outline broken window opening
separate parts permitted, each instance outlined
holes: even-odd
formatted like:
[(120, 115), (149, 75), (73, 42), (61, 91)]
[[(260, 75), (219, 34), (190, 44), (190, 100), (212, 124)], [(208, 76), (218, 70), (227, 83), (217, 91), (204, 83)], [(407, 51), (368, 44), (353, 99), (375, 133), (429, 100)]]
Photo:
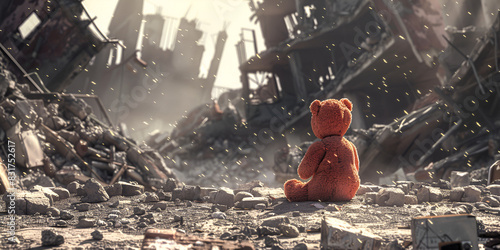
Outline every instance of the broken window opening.
[(257, 105), (265, 103), (270, 104), (277, 102), (279, 98), (279, 90), (277, 86), (279, 82), (278, 76), (273, 73), (267, 72), (256, 72), (252, 74), (249, 74), (250, 102), (253, 105)]

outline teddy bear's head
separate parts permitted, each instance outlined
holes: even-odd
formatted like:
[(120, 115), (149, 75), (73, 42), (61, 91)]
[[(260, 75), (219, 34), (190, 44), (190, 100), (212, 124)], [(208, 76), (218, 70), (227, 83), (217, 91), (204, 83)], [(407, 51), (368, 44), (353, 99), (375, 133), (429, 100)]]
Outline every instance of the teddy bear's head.
[(344, 98), (340, 100), (330, 99), (323, 101), (316, 100), (312, 102), (310, 106), (310, 110), (312, 114), (311, 123), (312, 129), (316, 137), (322, 139), (328, 136), (344, 136), (350, 125), (352, 116), (351, 114), (352, 108), (352, 104), (348, 99)]

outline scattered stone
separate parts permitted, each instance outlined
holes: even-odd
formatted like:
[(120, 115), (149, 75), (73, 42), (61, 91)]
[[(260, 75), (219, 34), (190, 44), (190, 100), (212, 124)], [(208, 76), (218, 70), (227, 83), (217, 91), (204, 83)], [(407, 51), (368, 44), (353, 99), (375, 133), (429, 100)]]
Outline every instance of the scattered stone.
[(240, 202), (243, 198), (252, 197), (254, 197), (251, 193), (243, 191), (239, 192), (234, 196), (234, 203)]
[(159, 208), (159, 209), (164, 210), (166, 210), (167, 206), (167, 202), (163, 201), (162, 201), (155, 203), (151, 208), (151, 210), (155, 210)]
[(177, 183), (175, 179), (171, 178), (169, 178), (163, 188), (164, 191), (167, 192), (172, 192), (176, 187), (177, 189)]
[(280, 244), (280, 243), (279, 239), (275, 236), (266, 236), (264, 239), (264, 243), (266, 247), (272, 247)]
[(174, 215), (174, 219), (173, 217), (174, 222), (178, 222), (183, 221), (183, 217), (178, 215)]
[(140, 228), (144, 228), (148, 226), (149, 225), (145, 222), (142, 222), (138, 224), (137, 227)]
[(55, 207), (50, 207), (49, 209), (48, 207), (47, 214), (49, 214), (53, 217), (59, 217), (60, 215), (60, 210)]
[(289, 224), (290, 222), (289, 218), (286, 216), (274, 216), (264, 219), (260, 226), (265, 226), (279, 228), (277, 227), (281, 224)]
[(469, 202), (477, 202), (481, 201), (481, 190), (478, 188), (474, 186), (468, 186), (464, 188), (464, 196), (462, 197), (462, 201)]
[(77, 225), (75, 226), (78, 228), (91, 228), (96, 226), (96, 221), (93, 219), (87, 218), (83, 217), (85, 218), (80, 218), (80, 219)]
[(138, 207), (134, 207), (133, 211), (134, 215), (144, 215), (146, 212), (144, 208), (142, 207), (136, 206)]
[(416, 195), (405, 195), (404, 198), (404, 203), (409, 205), (413, 205), (418, 204), (418, 200)]
[(173, 198), (172, 197), (170, 193), (166, 193), (166, 192), (160, 189), (156, 193), (158, 196), (159, 200), (164, 201), (169, 201)]
[(145, 201), (146, 203), (153, 202), (158, 202), (159, 200), (159, 198), (157, 194), (152, 192), (146, 192), (145, 195), (146, 193)]
[(217, 189), (215, 188), (204, 187), (200, 187), (200, 198), (202, 198), (206, 196), (209, 196), (210, 192), (217, 191)]
[(282, 232), (278, 229), (280, 228), (274, 227), (264, 226), (260, 226), (257, 230), (257, 234), (261, 236), (272, 235), (280, 235), (281, 233)]
[(356, 194), (357, 195), (363, 195), (369, 192), (379, 192), (380, 188), (381, 189), (379, 186), (373, 185), (365, 185), (361, 184)]
[(458, 202), (462, 201), (462, 199), (464, 195), (464, 188), (460, 187), (454, 187), (456, 188), (452, 188), (452, 190), (450, 192), (450, 198), (449, 198), (451, 202)]
[(62, 220), (58, 220), (56, 221), (55, 222), (55, 226), (58, 227), (67, 227), (68, 225), (68, 223), (66, 221)]
[(38, 191), (43, 193), (46, 197), (50, 199), (51, 206), (52, 204), (53, 206), (53, 202), (57, 201), (60, 199), (58, 194), (53, 191), (49, 188), (40, 186), (38, 185), (36, 185), (32, 187), (30, 191), (33, 192), (34, 192)]
[(486, 187), (486, 191), (487, 190), (493, 195), (495, 195), (500, 196), (500, 185), (496, 184), (492, 185), (490, 185)]
[(226, 219), (227, 217), (225, 213), (223, 212), (216, 212), (212, 213), (212, 218), (221, 219)]
[(51, 190), (58, 195), (60, 200), (69, 198), (70, 196), (70, 191), (69, 193), (68, 189), (61, 187), (54, 187), (56, 188), (52, 188)]
[(103, 202), (109, 200), (109, 196), (102, 185), (97, 181), (95, 179), (91, 178), (92, 179), (88, 179), (83, 188), (86, 194), (87, 195), (80, 200), (83, 202), (88, 202), (92, 203)]
[(283, 236), (287, 237), (292, 238), (298, 237), (300, 233), (299, 232), (298, 228), (296, 226), (289, 224), (281, 224), (280, 223), (279, 228)]
[(234, 205), (234, 197), (233, 190), (232, 190), (228, 188), (221, 188), (216, 194), (214, 199), (214, 203), (219, 204), (225, 205), (229, 207), (233, 207)]
[(376, 203), (380, 206), (403, 206), (404, 204), (405, 199), (405, 195), (403, 191), (401, 189), (397, 188), (383, 188), (377, 193), (376, 198)]
[(116, 196), (121, 196), (122, 194), (122, 187), (121, 183), (117, 182), (112, 185), (106, 186), (105, 189), (106, 193), (111, 197)]
[(470, 185), (471, 179), (470, 173), (466, 172), (456, 171), (452, 171), (451, 173), (450, 182), (452, 187), (464, 187)]
[(74, 216), (71, 212), (70, 212), (66, 210), (62, 210), (60, 213), (60, 218), (63, 220), (69, 220), (75, 217)]
[(34, 215), (35, 213), (46, 214), (50, 205), (50, 199), (47, 197), (41, 192), (33, 192), (29, 193), (26, 193), (24, 197), (25, 203), (26, 201), (26, 214), (30, 215)]
[(246, 209), (255, 208), (255, 205), (260, 204), (265, 204), (266, 208), (268, 204), (268, 198), (266, 197), (244, 197), (240, 202), (236, 204), (237, 207)]
[(186, 203), (186, 207), (192, 207), (193, 205), (193, 203), (192, 202), (188, 200)]
[(255, 197), (271, 197), (275, 199), (282, 198), (286, 198), (283, 188), (277, 188), (259, 187), (255, 187), (249, 192)]
[(98, 230), (93, 231), (91, 234), (92, 238), (95, 240), (99, 241), (103, 239), (103, 235), (101, 231), (97, 229)]
[(64, 243), (64, 241), (65, 241), (63, 236), (55, 232), (55, 230), (51, 229), (46, 229), (48, 230), (43, 230), (41, 234), (42, 238), (41, 237), (42, 245), (43, 246), (58, 246)]
[(67, 185), (67, 189), (70, 193), (71, 194), (77, 194), (77, 189), (81, 188), (82, 186), (78, 181), (74, 181), (72, 182)]
[(89, 211), (91, 206), (89, 203), (81, 203), (79, 204), (78, 204), (74, 207), (80, 212), (82, 212)]
[(125, 196), (131, 196), (140, 195), (144, 193), (144, 186), (138, 184), (123, 182), (116, 182), (119, 183), (122, 187), (122, 195)]
[(418, 203), (429, 202), (438, 202), (442, 200), (443, 196), (439, 188), (424, 186), (423, 186), (418, 190), (417, 195)]
[(293, 211), (292, 214), (293, 217), (300, 217), (301, 215), (300, 211)]
[(500, 206), (500, 202), (495, 198), (491, 196), (487, 196), (482, 198), (481, 202), (483, 202), (487, 204), (491, 207), (498, 207)]
[(377, 203), (376, 202), (377, 193), (375, 192), (367, 192), (369, 193), (365, 193), (365, 198), (364, 200), (365, 204), (369, 205)]

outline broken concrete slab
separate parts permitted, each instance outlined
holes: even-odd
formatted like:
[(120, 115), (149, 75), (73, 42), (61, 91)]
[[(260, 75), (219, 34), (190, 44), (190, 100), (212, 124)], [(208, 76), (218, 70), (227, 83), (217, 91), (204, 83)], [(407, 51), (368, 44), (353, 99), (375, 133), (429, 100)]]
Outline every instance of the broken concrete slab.
[(234, 205), (234, 193), (232, 189), (226, 188), (221, 188), (215, 195), (214, 199), (214, 203), (217, 204), (225, 205), (228, 207), (233, 207)]
[(105, 187), (104, 188), (106, 192), (110, 197), (117, 196), (123, 195), (122, 194), (122, 186), (120, 182), (109, 185)]
[(122, 195), (125, 196), (131, 196), (140, 195), (144, 193), (144, 186), (138, 184), (123, 182), (118, 182), (122, 187)]
[(471, 179), (470, 173), (466, 172), (456, 171), (452, 171), (451, 173), (450, 182), (452, 187), (464, 187), (470, 185)]
[(397, 188), (383, 188), (377, 193), (376, 198), (376, 203), (381, 206), (403, 206), (405, 203), (405, 194), (401, 189)]
[(469, 202), (477, 202), (481, 201), (481, 190), (478, 188), (474, 186), (468, 186), (464, 188), (464, 194), (462, 198), (462, 201)]
[(465, 192), (464, 188), (460, 187), (454, 187), (456, 188), (452, 188), (452, 190), (450, 192), (450, 201), (454, 202), (458, 202), (462, 201), (463, 195), (464, 197), (464, 192)]
[(260, 187), (255, 187), (251, 189), (250, 193), (255, 197), (270, 197), (274, 199), (282, 198), (286, 198), (283, 188), (278, 188)]
[(86, 194), (87, 195), (80, 200), (83, 202), (88, 202), (92, 203), (103, 202), (109, 200), (109, 196), (102, 185), (96, 180), (94, 179), (89, 179), (85, 184), (83, 188)]
[(278, 228), (279, 225), (282, 224), (288, 224), (290, 223), (290, 219), (286, 216), (280, 215), (278, 216), (274, 216), (267, 218), (263, 219), (261, 226), (264, 226)]
[(357, 228), (342, 220), (334, 218), (323, 218), (321, 229), (321, 248), (324, 249), (380, 249), (382, 242), (382, 238), (369, 232), (369, 230)]
[(41, 232), (41, 236), (42, 246), (57, 246), (62, 245), (65, 241), (64, 237), (60, 234), (55, 231), (56, 230), (50, 229), (46, 229), (48, 230), (44, 230)]
[(69, 193), (68, 189), (61, 187), (54, 187), (56, 188), (51, 188), (51, 190), (55, 193), (59, 195), (59, 198), (60, 200), (69, 198), (70, 196), (70, 191)]
[(438, 202), (442, 200), (443, 196), (440, 189), (433, 187), (423, 186), (417, 191), (417, 195), (418, 201), (419, 203), (428, 202)]

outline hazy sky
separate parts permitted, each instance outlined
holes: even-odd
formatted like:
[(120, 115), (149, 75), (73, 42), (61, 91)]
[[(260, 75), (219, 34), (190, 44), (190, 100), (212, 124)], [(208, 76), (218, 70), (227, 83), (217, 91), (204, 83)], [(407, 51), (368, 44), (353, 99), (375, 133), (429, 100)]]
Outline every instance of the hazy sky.
[[(207, 70), (213, 54), (213, 47), (215, 42), (216, 34), (226, 25), (226, 30), (228, 34), (228, 39), (221, 59), (221, 63), (215, 84), (217, 86), (232, 88), (240, 88), (241, 84), (239, 80), (240, 73), (238, 69), (239, 65), (235, 45), (240, 39), (241, 28), (249, 28), (256, 29), (256, 33), (260, 35), (260, 30), (257, 25), (250, 21), (250, 17), (252, 13), (249, 8), (248, 0), (180, 0), (173, 1), (163, 0), (145, 0), (144, 14), (156, 13), (159, 11), (166, 17), (180, 18), (187, 14), (187, 18), (191, 20), (195, 18), (199, 20), (199, 27), (209, 34), (203, 41), (205, 44), (205, 56), (202, 62), (202, 72)], [(84, 4), (92, 16), (97, 16), (96, 23), (104, 33), (107, 33), (108, 26), (118, 0), (84, 0)], [(263, 50), (263, 42), (260, 36), (258, 37), (259, 46), (259, 50)]]

